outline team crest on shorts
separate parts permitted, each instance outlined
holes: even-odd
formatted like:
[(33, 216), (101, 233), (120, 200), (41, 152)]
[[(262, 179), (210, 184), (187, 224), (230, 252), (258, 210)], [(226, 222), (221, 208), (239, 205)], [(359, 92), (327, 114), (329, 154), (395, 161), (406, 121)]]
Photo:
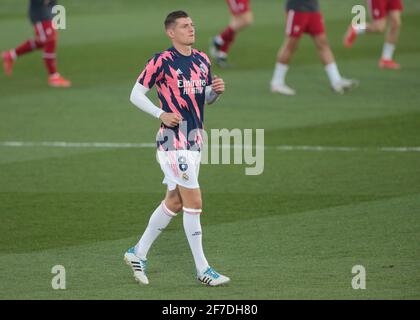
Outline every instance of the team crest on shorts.
[(188, 164), (186, 162), (186, 158), (185, 156), (181, 156), (178, 158), (179, 168), (180, 170), (184, 172), (187, 171), (188, 167)]
[(179, 164), (179, 169), (184, 172), (187, 171), (188, 167), (188, 165), (186, 164), (181, 164), (183, 163)]
[(189, 176), (185, 173), (182, 174), (182, 179), (186, 181), (190, 180), (189, 179)]

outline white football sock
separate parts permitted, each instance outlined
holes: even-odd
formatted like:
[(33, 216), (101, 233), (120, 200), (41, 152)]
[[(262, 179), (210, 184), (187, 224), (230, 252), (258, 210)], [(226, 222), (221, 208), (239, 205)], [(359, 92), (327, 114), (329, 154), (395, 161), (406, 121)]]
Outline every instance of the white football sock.
[(394, 51), (395, 51), (395, 45), (390, 43), (384, 43), (382, 54), (382, 59), (388, 60), (392, 60)]
[(326, 71), (331, 84), (333, 85), (340, 81), (341, 80), (341, 76), (338, 70), (338, 68), (335, 62), (328, 64), (324, 67)]
[(146, 229), (141, 238), (135, 247), (135, 255), (144, 260), (146, 259), (148, 251), (153, 243), (164, 229), (165, 229), (171, 220), (176, 214), (167, 208), (163, 200), (160, 206), (159, 205), (150, 217), (148, 225)]
[(220, 51), (219, 51), (217, 56), (220, 58), (227, 58), (228, 54), (226, 52)]
[(219, 35), (215, 37), (214, 40), (218, 45), (222, 46), (224, 44), (224, 40), (222, 39), (220, 35)]
[(276, 63), (273, 76), (271, 83), (272, 87), (273, 86), (283, 85), (285, 82), (285, 77), (288, 69), (288, 65), (280, 63)]
[(183, 223), (185, 232), (193, 255), (197, 271), (200, 273), (204, 272), (207, 269), (209, 265), (205, 257), (202, 246), (202, 232), (201, 225), (200, 221), (201, 209), (192, 209), (184, 208)]

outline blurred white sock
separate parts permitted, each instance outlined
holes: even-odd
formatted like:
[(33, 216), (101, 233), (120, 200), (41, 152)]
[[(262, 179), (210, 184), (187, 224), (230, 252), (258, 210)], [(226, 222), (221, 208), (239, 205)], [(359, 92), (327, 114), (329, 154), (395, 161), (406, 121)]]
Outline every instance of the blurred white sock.
[(201, 273), (207, 269), (209, 265), (205, 257), (202, 246), (202, 230), (200, 221), (201, 211), (200, 209), (192, 209), (184, 208), (183, 220), (183, 224), (184, 228), (194, 259), (196, 266), (197, 272)]
[(141, 238), (135, 247), (135, 254), (140, 258), (145, 260), (148, 252), (151, 246), (160, 234), (167, 226), (172, 219), (176, 214), (167, 208), (163, 201), (158, 208), (157, 207), (151, 216), (147, 227)]
[(354, 25), (353, 27), (356, 32), (356, 34), (364, 34), (366, 31), (366, 24), (357, 24), (359, 25)]
[(338, 68), (335, 62), (328, 64), (324, 67), (326, 71), (331, 84), (333, 85), (341, 80), (341, 76), (339, 72)]
[(392, 60), (394, 51), (395, 51), (395, 45), (390, 43), (384, 43), (384, 45), (382, 53), (382, 59), (388, 60)]
[(281, 85), (283, 85), (285, 82), (285, 77), (288, 69), (288, 65), (280, 63), (276, 63), (273, 76), (271, 83), (272, 86)]

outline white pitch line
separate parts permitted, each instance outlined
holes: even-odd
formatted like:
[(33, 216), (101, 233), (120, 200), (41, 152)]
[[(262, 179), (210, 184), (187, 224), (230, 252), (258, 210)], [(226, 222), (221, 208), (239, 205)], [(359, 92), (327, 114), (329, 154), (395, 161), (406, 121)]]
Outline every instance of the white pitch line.
[(64, 142), (60, 141), (50, 142), (45, 141), (43, 142), (33, 142), (11, 141), (7, 141), (3, 142), (0, 142), (0, 146), (7, 147), (44, 147), (67, 148), (152, 148), (156, 147), (156, 143), (123, 143), (101, 142)]
[(285, 151), (319, 151), (317, 152), (324, 151), (332, 151), (347, 152), (362, 151), (367, 150), (369, 149), (357, 147), (345, 147), (323, 146), (316, 146), (294, 145), (281, 145), (274, 147), (278, 150)]
[[(156, 148), (156, 143), (129, 143), (107, 142), (75, 142), (53, 141), (30, 142), (20, 141), (0, 141), (0, 147), (42, 147), (65, 148)], [(264, 147), (266, 149), (273, 149), (283, 151), (299, 151), (322, 152), (326, 151), (341, 152), (350, 152), (371, 151), (405, 153), (403, 152), (420, 152), (420, 147), (350, 147), (328, 146), (321, 146), (289, 145), (283, 145), (273, 146), (269, 145)], [(250, 148), (255, 149), (255, 146), (229, 145), (221, 145), (222, 148), (244, 148), (248, 149)], [(257, 148), (261, 148), (258, 145)]]

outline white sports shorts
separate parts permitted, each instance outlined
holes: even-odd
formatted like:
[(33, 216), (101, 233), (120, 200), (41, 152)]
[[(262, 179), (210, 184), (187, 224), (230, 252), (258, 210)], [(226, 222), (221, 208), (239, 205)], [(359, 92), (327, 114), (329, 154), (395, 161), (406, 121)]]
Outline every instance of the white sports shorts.
[(164, 174), (163, 184), (167, 184), (169, 190), (171, 191), (175, 189), (177, 185), (179, 185), (186, 188), (193, 189), (199, 188), (198, 180), (201, 157), (201, 152), (197, 151), (183, 150), (163, 151), (157, 150), (157, 158)]

